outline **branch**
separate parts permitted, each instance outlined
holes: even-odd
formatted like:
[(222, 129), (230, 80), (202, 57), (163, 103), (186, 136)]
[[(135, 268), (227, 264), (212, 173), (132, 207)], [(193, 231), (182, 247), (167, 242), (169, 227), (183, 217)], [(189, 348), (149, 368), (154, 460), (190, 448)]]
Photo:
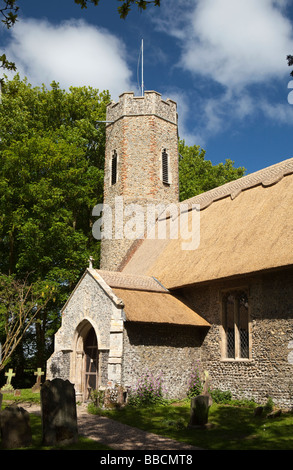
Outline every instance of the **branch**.
[(151, 4), (155, 6), (160, 6), (160, 1), (162, 0), (120, 0), (118, 1), (123, 1), (123, 3), (119, 8), (118, 6), (118, 11), (120, 15), (120, 18), (125, 19), (130, 11), (133, 4), (136, 4), (140, 10), (146, 10), (147, 6)]
[[(292, 66), (293, 64), (293, 56), (291, 55), (289, 55), (287, 56), (288, 66)], [(290, 75), (293, 76), (293, 71), (291, 71)]]
[[(117, 0), (124, 3), (119, 7), (118, 8), (118, 13), (120, 14), (120, 18), (125, 19), (130, 11), (132, 6), (132, 5), (136, 4), (140, 10), (146, 10), (147, 6), (151, 4), (155, 6), (160, 6), (160, 1), (162, 0)], [(96, 6), (98, 5), (100, 0), (74, 0), (76, 4), (78, 4), (83, 8), (87, 8), (89, 2)]]
[(17, 15), (19, 8), (16, 4), (17, 0), (1, 0), (4, 2), (4, 6), (0, 9), (0, 14), (5, 18), (1, 21), (6, 25), (7, 29), (8, 29), (14, 25), (16, 23), (17, 19)]
[[(1, 20), (9, 30), (16, 22), (17, 20), (17, 15), (19, 8), (16, 4), (16, 0), (0, 0), (0, 2), (4, 2), (4, 5), (0, 9), (0, 14), (4, 19)], [(0, 57), (0, 67), (9, 70), (16, 70), (15, 62), (8, 61), (5, 54), (1, 54)], [(0, 84), (3, 84), (3, 79), (1, 79)]]
[(1, 301), (4, 322), (5, 338), (4, 344), (2, 347), (2, 361), (0, 364), (0, 370), (4, 368), (8, 360), (22, 339), (27, 330), (32, 324), (41, 310), (45, 308), (54, 295), (54, 288), (52, 284), (45, 287), (41, 284), (27, 285), (27, 278), (22, 284), (6, 276), (2, 275), (0, 279), (1, 280), (0, 303)]

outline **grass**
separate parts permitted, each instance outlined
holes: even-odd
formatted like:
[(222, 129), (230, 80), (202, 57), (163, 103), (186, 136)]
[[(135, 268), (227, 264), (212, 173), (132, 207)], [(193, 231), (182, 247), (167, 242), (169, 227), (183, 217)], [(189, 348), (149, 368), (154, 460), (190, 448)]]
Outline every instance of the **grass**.
[(46, 446), (42, 446), (42, 434), (41, 417), (30, 413), (30, 421), (32, 432), (32, 446), (25, 449), (30, 450), (53, 450), (57, 449), (68, 450), (109, 450), (110, 448), (106, 446), (101, 444), (96, 441), (80, 436), (77, 443), (65, 446), (53, 447)]
[(105, 411), (103, 414), (126, 424), (199, 447), (208, 450), (293, 450), (293, 413), (284, 413), (278, 418), (255, 417), (253, 408), (244, 406), (212, 404), (209, 414), (209, 422), (215, 426), (205, 429), (188, 428), (190, 412), (190, 401), (184, 401), (176, 406), (172, 404), (142, 408), (128, 407), (118, 410)]
[[(207, 429), (192, 429), (188, 428), (190, 412), (190, 400), (185, 400), (178, 403), (168, 403), (164, 405), (156, 405), (149, 407), (133, 407), (127, 406), (121, 409), (103, 410), (91, 407), (91, 412), (95, 412), (129, 425), (135, 427), (193, 445), (208, 450), (293, 450), (293, 413), (282, 413), (280, 417), (270, 419), (264, 416), (260, 417), (254, 417), (254, 407), (231, 403), (226, 405), (214, 403), (210, 409), (209, 420), (214, 426)], [(40, 416), (30, 415), (33, 438), (32, 446), (27, 450), (51, 450), (55, 448), (42, 446), (42, 432)], [(61, 447), (65, 450), (110, 450), (110, 448), (95, 441), (80, 436), (77, 444)], [(15, 400), (20, 405), (25, 401), (40, 403), (40, 394), (32, 394), (30, 390), (21, 390), (21, 396), (17, 397), (7, 394), (3, 396), (3, 408)]]
[[(108, 446), (100, 444), (96, 441), (80, 436), (77, 443), (66, 446), (51, 447), (47, 446), (42, 446), (42, 428), (41, 417), (30, 413), (30, 422), (32, 433), (32, 446), (25, 448), (27, 450), (54, 450), (58, 449), (67, 450), (111, 450)], [(40, 393), (32, 393), (30, 389), (21, 389), (21, 396), (15, 396), (12, 394), (3, 394), (2, 409), (14, 402), (18, 404), (18, 406), (23, 406), (23, 404), (28, 402), (33, 403), (40, 403)], [(1, 447), (1, 435), (0, 437), (0, 449)]]

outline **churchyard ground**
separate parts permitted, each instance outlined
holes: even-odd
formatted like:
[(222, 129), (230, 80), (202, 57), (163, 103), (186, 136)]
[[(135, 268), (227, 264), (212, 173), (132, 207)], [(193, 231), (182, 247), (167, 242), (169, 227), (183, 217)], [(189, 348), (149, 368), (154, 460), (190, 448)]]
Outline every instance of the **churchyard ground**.
[[(252, 402), (231, 402), (227, 404), (213, 404), (210, 409), (209, 416), (209, 422), (210, 426), (206, 429), (192, 429), (188, 428), (190, 413), (190, 400), (185, 400), (178, 402), (168, 402), (162, 405), (155, 405), (148, 407), (135, 407), (127, 406), (119, 409), (103, 410), (90, 406), (90, 412), (107, 416), (129, 425), (199, 447), (208, 450), (293, 450), (293, 413), (283, 411), (279, 417), (269, 418), (265, 415), (259, 416), (253, 416), (256, 404)], [(19, 397), (7, 394), (3, 396), (2, 408), (10, 404), (12, 400), (18, 402), (20, 407), (25, 402), (39, 403), (40, 399), (39, 394), (32, 394), (30, 390), (22, 390)], [(41, 444), (41, 417), (31, 414), (31, 424), (33, 436), (33, 445), (31, 449), (42, 449)], [(105, 450), (109, 448), (89, 439), (84, 438), (80, 436), (78, 443), (65, 449)]]
[(103, 414), (126, 424), (130, 425), (205, 449), (210, 450), (293, 450), (293, 412), (282, 412), (280, 417), (270, 418), (263, 416), (254, 416), (256, 404), (247, 402), (242, 403), (218, 404), (214, 403), (211, 407), (209, 413), (209, 426), (205, 429), (188, 429), (190, 414), (190, 400), (184, 400), (180, 402), (143, 408), (127, 407), (120, 410), (103, 411)]

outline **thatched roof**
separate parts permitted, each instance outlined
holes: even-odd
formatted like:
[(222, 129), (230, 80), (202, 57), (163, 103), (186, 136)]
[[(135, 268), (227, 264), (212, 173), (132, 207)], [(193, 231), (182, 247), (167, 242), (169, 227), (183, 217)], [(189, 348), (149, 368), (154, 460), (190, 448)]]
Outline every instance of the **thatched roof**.
[(126, 320), (132, 322), (173, 324), (177, 325), (210, 326), (206, 321), (190, 308), (171, 294), (153, 278), (149, 276), (138, 276), (124, 275), (123, 273), (100, 270), (91, 270), (95, 271), (94, 276), (101, 284), (100, 277), (103, 279), (116, 298), (121, 299)]
[[(168, 240), (144, 240), (138, 247), (123, 269), (123, 273), (136, 275), (140, 274), (155, 276), (168, 290), (187, 285), (246, 274), (293, 265), (293, 158), (227, 184), (186, 201), (189, 205), (200, 204), (200, 243), (197, 249), (189, 251), (182, 250), (182, 239)], [(190, 218), (193, 211), (189, 211)]]
[(126, 321), (145, 323), (158, 323), (178, 325), (201, 326), (210, 326), (209, 323), (181, 301), (169, 293), (153, 292), (141, 290), (127, 289), (121, 289), (113, 288), (115, 295), (123, 300), (124, 306), (124, 310), (126, 317)]
[(158, 282), (154, 277), (143, 275), (134, 276), (114, 271), (100, 270), (95, 270), (98, 275), (102, 277), (105, 282), (111, 287), (119, 288), (124, 289), (122, 288), (141, 290), (159, 292), (165, 292), (168, 290)]
[(200, 316), (182, 300), (180, 300), (173, 295), (153, 277), (144, 275), (138, 276), (133, 276), (118, 272), (94, 269), (91, 267), (86, 269), (79, 282), (63, 307), (61, 312), (64, 312), (74, 296), (78, 288), (82, 283), (86, 276), (91, 276), (97, 283), (108, 298), (110, 298), (115, 306), (124, 311), (124, 321), (131, 322), (162, 324), (185, 325), (201, 327), (208, 327), (211, 325)]

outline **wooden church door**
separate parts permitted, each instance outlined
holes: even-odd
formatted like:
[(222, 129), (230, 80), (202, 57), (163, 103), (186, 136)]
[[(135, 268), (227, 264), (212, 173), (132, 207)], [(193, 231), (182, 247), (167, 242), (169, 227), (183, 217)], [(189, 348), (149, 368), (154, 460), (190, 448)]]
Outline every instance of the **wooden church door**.
[(88, 333), (85, 339), (84, 344), (85, 365), (84, 384), (84, 398), (85, 400), (89, 399), (91, 390), (95, 390), (98, 389), (98, 372), (99, 364), (98, 349), (97, 338), (95, 332), (93, 328), (91, 328)]

